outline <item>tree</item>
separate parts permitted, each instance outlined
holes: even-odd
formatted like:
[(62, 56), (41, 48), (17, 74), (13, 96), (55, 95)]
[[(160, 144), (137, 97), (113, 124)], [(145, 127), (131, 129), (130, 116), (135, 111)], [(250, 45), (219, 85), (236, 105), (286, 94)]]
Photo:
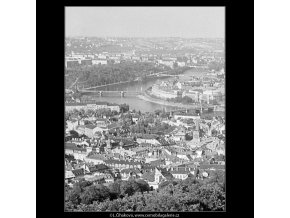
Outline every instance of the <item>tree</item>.
[(122, 196), (128, 195), (130, 196), (134, 194), (139, 187), (138, 185), (131, 181), (125, 181), (121, 183), (120, 188), (121, 193), (119, 194)]
[(68, 201), (75, 205), (79, 204), (81, 200), (80, 196), (81, 190), (79, 187), (78, 188), (74, 188), (71, 190), (70, 190), (66, 193), (66, 197), (67, 201)]
[(185, 138), (185, 140), (189, 141), (193, 139), (193, 136), (186, 133)]
[(149, 185), (146, 181), (142, 180), (138, 180), (136, 181), (139, 186), (140, 190), (142, 193), (150, 190), (150, 186)]
[(197, 189), (196, 194), (199, 200), (200, 204), (201, 210), (206, 211), (223, 211), (225, 208), (225, 193), (223, 189), (218, 184), (215, 183), (204, 185)]
[(120, 186), (122, 182), (122, 180), (119, 180), (115, 181), (116, 182), (110, 184), (108, 188), (109, 188), (110, 194), (110, 198), (111, 200), (114, 199), (118, 198), (120, 196), (121, 192)]
[(78, 138), (79, 136), (78, 132), (77, 132), (74, 130), (70, 130), (69, 132), (72, 137), (74, 138)]
[[(214, 181), (204, 183), (195, 179), (194, 176), (182, 181), (163, 182), (164, 187), (155, 191), (142, 192), (142, 186), (146, 187), (146, 191), (148, 188), (147, 183), (141, 180), (135, 181), (118, 181), (117, 184), (111, 184), (108, 189), (103, 189), (102, 186), (86, 186), (84, 191), (81, 195), (81, 203), (77, 204), (67, 201), (65, 205), (67, 211), (83, 211), (87, 212), (108, 211), (189, 211), (224, 211), (225, 207), (225, 192), (224, 185), (221, 185)], [(112, 192), (119, 193), (119, 183), (120, 185), (120, 192), (124, 193), (117, 198), (110, 198), (108, 193)], [(77, 196), (75, 198), (79, 200)]]
[(87, 187), (92, 185), (93, 183), (84, 179), (81, 180), (73, 185), (73, 188), (76, 189), (80, 189), (81, 192)]
[(95, 201), (102, 201), (110, 197), (110, 193), (108, 188), (102, 185), (93, 185), (88, 187), (87, 187), (83, 193), (82, 192), (81, 199), (81, 203), (86, 204), (92, 204), (94, 200)]

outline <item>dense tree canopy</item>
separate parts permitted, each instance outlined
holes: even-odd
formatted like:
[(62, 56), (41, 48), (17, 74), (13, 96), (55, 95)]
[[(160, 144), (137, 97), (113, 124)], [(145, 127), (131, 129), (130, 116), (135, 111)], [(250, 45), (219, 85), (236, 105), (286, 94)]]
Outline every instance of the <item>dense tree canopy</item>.
[[(139, 180), (123, 181), (119, 180), (112, 184), (107, 188), (101, 185), (97, 186), (85, 186), (79, 197), (74, 193), (73, 198), (66, 202), (66, 211), (84, 211), (88, 212), (107, 211), (186, 211), (225, 211), (225, 192), (224, 185), (215, 179), (198, 180), (193, 176), (185, 180), (181, 181), (176, 181), (174, 180), (161, 183), (157, 191), (149, 191), (149, 186), (145, 181)], [(74, 187), (81, 187), (78, 185)], [(78, 201), (73, 200), (78, 199)]]
[(91, 66), (70, 68), (66, 69), (66, 74), (69, 76), (66, 76), (66, 86), (68, 87), (79, 77), (79, 82), (87, 87), (95, 86), (118, 82), (123, 81), (131, 81), (139, 77), (143, 77), (150, 74), (155, 73), (161, 72), (163, 70), (161, 67), (157, 67), (152, 63), (143, 63), (126, 62), (112, 65), (111, 64), (105, 65), (95, 65)]
[(87, 66), (79, 66), (72, 68), (67, 68), (65, 74), (67, 74), (65, 84), (68, 89), (78, 78), (78, 83), (80, 87), (90, 87), (108, 84), (115, 83), (123, 81), (132, 81), (138, 78), (145, 78), (149, 75), (161, 72), (167, 69), (167, 73), (170, 74), (177, 75), (184, 72), (186, 70), (190, 68), (186, 67), (177, 67), (173, 69), (165, 66), (157, 66), (153, 63), (145, 62), (136, 62), (122, 62), (118, 64), (99, 65)]

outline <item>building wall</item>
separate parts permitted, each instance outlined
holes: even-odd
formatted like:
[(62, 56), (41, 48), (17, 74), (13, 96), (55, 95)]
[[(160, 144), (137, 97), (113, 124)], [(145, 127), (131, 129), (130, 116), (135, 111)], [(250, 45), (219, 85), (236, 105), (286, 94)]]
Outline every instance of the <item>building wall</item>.
[(182, 97), (188, 96), (189, 97), (194, 100), (194, 101), (199, 102), (199, 98), (200, 94), (197, 92), (183, 92)]
[(166, 91), (159, 88), (158, 85), (153, 85), (152, 90), (152, 94), (160, 98), (166, 99), (169, 98), (174, 98), (182, 95), (177, 91)]
[(84, 160), (88, 162), (93, 162), (95, 164), (104, 164), (104, 161), (102, 160), (96, 159), (85, 157)]
[(178, 115), (174, 115), (174, 119), (182, 118), (183, 119), (200, 119), (200, 116), (190, 116)]
[(120, 111), (120, 107), (117, 105), (105, 105), (89, 104), (86, 104), (82, 105), (66, 105), (65, 108), (66, 111), (71, 111), (75, 109), (80, 110), (82, 109), (87, 110), (91, 109), (93, 110), (104, 109), (108, 109), (112, 111), (114, 111), (114, 110), (118, 112)]
[(79, 66), (79, 62), (76, 60), (66, 60), (65, 63), (65, 67), (67, 68), (76, 67), (74, 66)]
[(86, 151), (85, 153), (78, 153), (74, 152), (74, 154), (73, 154), (75, 158), (76, 159), (78, 159), (83, 160), (87, 155)]
[(173, 174), (173, 176), (177, 179), (185, 180), (188, 176), (187, 174)]
[(71, 130), (75, 130), (78, 125), (78, 122), (75, 122), (67, 121), (67, 125), (69, 132)]
[(81, 65), (85, 66), (92, 65), (92, 60), (90, 59), (84, 59), (86, 60), (81, 60)]
[(92, 64), (95, 65), (99, 64), (104, 65), (105, 65), (107, 64), (107, 60), (92, 60)]
[(85, 128), (85, 135), (86, 135), (91, 138), (92, 136), (93, 138), (94, 133), (93, 129)]
[(178, 66), (182, 67), (185, 66), (185, 62), (177, 62)]

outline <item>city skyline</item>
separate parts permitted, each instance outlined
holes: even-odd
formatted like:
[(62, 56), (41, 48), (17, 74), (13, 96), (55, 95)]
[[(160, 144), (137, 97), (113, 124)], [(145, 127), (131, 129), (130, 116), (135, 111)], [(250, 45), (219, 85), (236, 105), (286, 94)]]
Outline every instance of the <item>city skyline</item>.
[(226, 211), (226, 187), (225, 176), (226, 166), (225, 69), (224, 23), (225, 7), (182, 7), (131, 7), (102, 7), (82, 8), (66, 8), (65, 69), (65, 141), (64, 145), (65, 153), (64, 161), (65, 173), (65, 212), (98, 212), (107, 211), (129, 212), (169, 212)]
[(76, 37), (80, 36), (89, 37), (121, 37), (140, 38), (138, 37), (149, 38), (176, 37), (185, 38), (224, 38), (225, 26), (225, 7), (65, 7), (65, 33), (66, 37)]

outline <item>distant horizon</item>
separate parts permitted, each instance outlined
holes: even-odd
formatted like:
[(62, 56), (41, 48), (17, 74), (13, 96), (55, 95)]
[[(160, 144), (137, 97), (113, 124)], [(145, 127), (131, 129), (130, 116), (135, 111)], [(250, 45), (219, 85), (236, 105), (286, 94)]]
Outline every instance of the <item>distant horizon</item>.
[(224, 37), (188, 37), (172, 36), (151, 36), (147, 37), (139, 36), (94, 36), (78, 35), (72, 35), (68, 36), (65, 36), (65, 38), (75, 38), (79, 37), (86, 38), (143, 38), (147, 39), (152, 38), (173, 38), (190, 39), (224, 39)]
[(65, 33), (66, 37), (78, 37), (121, 38), (220, 38), (225, 39), (225, 7), (65, 7)]

